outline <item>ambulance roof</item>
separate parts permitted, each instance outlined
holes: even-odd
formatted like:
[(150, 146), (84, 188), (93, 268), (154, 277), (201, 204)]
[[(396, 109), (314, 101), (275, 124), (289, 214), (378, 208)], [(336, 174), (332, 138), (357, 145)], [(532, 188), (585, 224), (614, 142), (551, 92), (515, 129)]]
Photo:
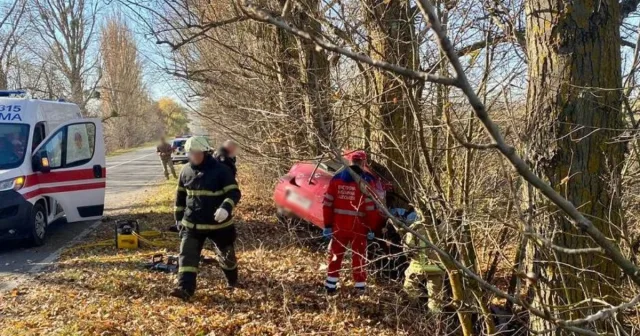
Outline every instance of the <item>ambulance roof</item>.
[(82, 118), (79, 107), (75, 104), (66, 102), (58, 101), (36, 99), (27, 97), (9, 97), (0, 95), (0, 123), (22, 123), (34, 125), (39, 122), (46, 122), (50, 128), (54, 128), (58, 125), (69, 120)]

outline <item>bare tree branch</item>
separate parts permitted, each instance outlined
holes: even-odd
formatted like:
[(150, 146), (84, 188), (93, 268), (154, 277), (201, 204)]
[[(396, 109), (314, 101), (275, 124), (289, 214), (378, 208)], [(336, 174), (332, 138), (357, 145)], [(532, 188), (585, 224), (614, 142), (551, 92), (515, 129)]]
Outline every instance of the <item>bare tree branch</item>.
[(624, 0), (620, 2), (621, 17), (621, 21), (629, 17), (631, 13), (632, 13), (637, 10), (639, 3), (640, 5), (640, 0)]
[(433, 6), (428, 0), (418, 0), (418, 4), (424, 15), (428, 18), (432, 28), (438, 38), (438, 42), (452, 65), (456, 74), (457, 78), (448, 78), (408, 69), (382, 61), (375, 61), (365, 55), (357, 54), (314, 36), (294, 26), (274, 17), (269, 13), (256, 7), (248, 1), (238, 0), (241, 9), (250, 17), (256, 20), (269, 23), (302, 38), (313, 41), (320, 47), (341, 54), (358, 61), (411, 78), (460, 88), (475, 112), (476, 116), (481, 122), (495, 143), (496, 148), (505, 156), (520, 175), (572, 218), (576, 226), (582, 231), (587, 233), (623, 271), (635, 284), (640, 285), (640, 269), (629, 260), (623, 256), (618, 247), (612, 242), (599, 230), (570, 202), (559, 194), (548, 184), (532, 172), (528, 165), (516, 152), (514, 148), (506, 143), (499, 128), (488, 115), (484, 105), (470, 85), (458, 56), (451, 42), (448, 38), (440, 23)]
[(314, 36), (294, 26), (274, 17), (267, 12), (249, 5), (250, 6), (241, 6), (242, 10), (250, 17), (255, 20), (269, 23), (302, 38), (312, 41), (320, 47), (346, 56), (356, 61), (364, 63), (405, 76), (409, 78), (447, 85), (457, 86), (459, 82), (455, 79), (432, 74), (420, 71), (414, 71), (383, 61), (374, 60), (363, 54), (356, 53), (336, 45), (319, 37)]
[(618, 247), (599, 230), (571, 203), (540, 178), (533, 173), (526, 162), (517, 154), (514, 148), (506, 143), (499, 128), (492, 120), (485, 109), (484, 105), (471, 86), (451, 43), (442, 28), (433, 6), (428, 0), (418, 0), (418, 4), (425, 16), (429, 18), (432, 27), (438, 38), (439, 44), (451, 62), (457, 76), (458, 86), (467, 97), (468, 101), (473, 108), (477, 117), (482, 123), (488, 133), (495, 142), (499, 151), (504, 155), (523, 178), (541, 192), (574, 220), (574, 224), (581, 230), (589, 235), (624, 272), (636, 285), (640, 285), (640, 269), (629, 260), (623, 256)]

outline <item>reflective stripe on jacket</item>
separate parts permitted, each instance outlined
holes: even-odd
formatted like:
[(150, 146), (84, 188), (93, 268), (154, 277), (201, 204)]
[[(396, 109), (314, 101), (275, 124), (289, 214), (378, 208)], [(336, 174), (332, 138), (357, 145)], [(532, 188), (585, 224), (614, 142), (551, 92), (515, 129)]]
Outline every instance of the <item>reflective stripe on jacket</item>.
[[(334, 175), (324, 196), (323, 209), (323, 215), (325, 227), (331, 227), (335, 231), (345, 231), (365, 234), (370, 230), (376, 219), (376, 209), (373, 200), (363, 194), (360, 189), (357, 183), (346, 169)], [(367, 184), (371, 192), (375, 194), (375, 179), (369, 174), (363, 171), (357, 166), (350, 167), (361, 177), (363, 182)]]
[[(175, 220), (183, 223), (186, 227), (199, 230), (213, 230), (231, 226), (232, 211), (241, 198), (241, 194), (233, 173), (227, 166), (220, 163), (209, 155), (205, 155), (204, 161), (198, 167), (191, 164), (185, 166), (181, 172), (176, 193), (175, 214)], [(214, 220), (214, 214), (218, 208), (223, 208), (229, 212), (229, 218), (220, 224)]]

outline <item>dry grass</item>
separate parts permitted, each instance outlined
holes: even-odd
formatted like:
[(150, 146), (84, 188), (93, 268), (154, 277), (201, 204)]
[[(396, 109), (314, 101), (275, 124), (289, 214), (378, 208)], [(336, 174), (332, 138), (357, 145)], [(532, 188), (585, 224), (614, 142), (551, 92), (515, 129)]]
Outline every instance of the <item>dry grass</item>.
[[(148, 271), (141, 266), (157, 248), (146, 247), (135, 251), (118, 251), (112, 246), (77, 248), (67, 251), (53, 268), (0, 299), (0, 335), (290, 335), (294, 334), (337, 335), (438, 335), (427, 319), (416, 310), (405, 306), (397, 284), (371, 279), (372, 288), (367, 297), (350, 296), (347, 285), (337, 298), (327, 298), (322, 292), (323, 268), (326, 256), (321, 244), (317, 240), (301, 241), (297, 235), (276, 222), (269, 194), (247, 173), (239, 179), (245, 195), (237, 212), (239, 235), (238, 245), (241, 281), (246, 287), (232, 292), (225, 291), (223, 274), (213, 266), (204, 266), (199, 278), (199, 289), (193, 303), (184, 303), (168, 296), (169, 290), (174, 286), (175, 275)], [(172, 222), (173, 184), (167, 184), (149, 194), (142, 207), (138, 206), (127, 216), (138, 219), (146, 229), (163, 229)], [(113, 238), (112, 218), (105, 222), (88, 242)], [(167, 252), (177, 253), (177, 236), (166, 235), (172, 246)]]

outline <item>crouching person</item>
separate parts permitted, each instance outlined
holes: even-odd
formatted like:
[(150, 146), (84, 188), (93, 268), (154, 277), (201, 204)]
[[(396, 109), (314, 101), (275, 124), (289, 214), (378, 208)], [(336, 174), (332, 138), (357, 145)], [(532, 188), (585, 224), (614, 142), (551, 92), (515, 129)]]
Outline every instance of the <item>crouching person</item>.
[(175, 219), (182, 226), (178, 276), (178, 287), (172, 291), (170, 295), (186, 300), (194, 295), (196, 288), (196, 279), (201, 256), (201, 252), (206, 239), (212, 240), (216, 247), (216, 252), (222, 269), (226, 277), (229, 288), (237, 287), (238, 277), (237, 263), (234, 246), (236, 238), (236, 232), (232, 219), (232, 210), (239, 201), (241, 194), (233, 173), (227, 166), (220, 163), (212, 157), (210, 147), (205, 137), (192, 137), (187, 140), (185, 147), (189, 157), (189, 164), (184, 167), (180, 175), (177, 191), (175, 213)]
[[(405, 272), (405, 277), (403, 288), (409, 299), (415, 303), (426, 303), (430, 311), (437, 313), (442, 311), (444, 296), (443, 287), (445, 271), (440, 265), (439, 260), (436, 253), (429, 248), (426, 243), (410, 232), (404, 236), (404, 244), (409, 252), (410, 260), (409, 266)], [(410, 224), (410, 228), (414, 230), (422, 236), (428, 238), (426, 223), (420, 220)]]

